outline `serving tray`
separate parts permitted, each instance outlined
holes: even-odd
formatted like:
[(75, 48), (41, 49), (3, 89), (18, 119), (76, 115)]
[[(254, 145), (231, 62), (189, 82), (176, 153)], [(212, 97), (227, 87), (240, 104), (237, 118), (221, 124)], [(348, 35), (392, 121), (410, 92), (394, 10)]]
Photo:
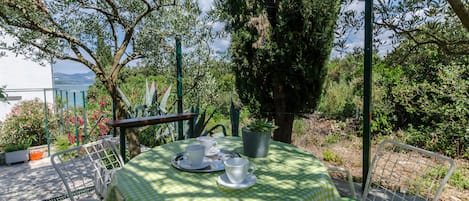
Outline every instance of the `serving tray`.
[(203, 159), (206, 160), (211, 160), (210, 165), (204, 168), (200, 169), (186, 169), (181, 166), (180, 163), (182, 161), (184, 152), (180, 153), (179, 153), (174, 157), (172, 158), (171, 163), (173, 167), (180, 170), (189, 172), (204, 173), (215, 172), (224, 170), (224, 166), (223, 161), (229, 158), (241, 157), (239, 153), (222, 149), (221, 148), (219, 153), (213, 156), (207, 157), (207, 156)]

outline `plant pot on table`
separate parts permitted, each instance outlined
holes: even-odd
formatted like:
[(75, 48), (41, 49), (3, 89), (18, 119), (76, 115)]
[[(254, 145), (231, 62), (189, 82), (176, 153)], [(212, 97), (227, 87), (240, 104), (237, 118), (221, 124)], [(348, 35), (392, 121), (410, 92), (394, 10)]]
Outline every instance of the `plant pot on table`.
[(268, 153), (271, 137), (271, 132), (259, 132), (251, 131), (243, 127), (242, 131), (242, 135), (243, 145), (244, 155), (254, 158), (261, 157), (266, 157)]

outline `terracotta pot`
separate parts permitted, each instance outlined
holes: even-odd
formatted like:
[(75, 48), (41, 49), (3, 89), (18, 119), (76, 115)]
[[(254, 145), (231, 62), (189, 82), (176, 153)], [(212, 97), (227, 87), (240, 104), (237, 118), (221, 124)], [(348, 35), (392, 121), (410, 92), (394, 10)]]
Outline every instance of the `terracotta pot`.
[(30, 151), (30, 160), (38, 160), (42, 159), (44, 151), (42, 150), (33, 150), (35, 151)]

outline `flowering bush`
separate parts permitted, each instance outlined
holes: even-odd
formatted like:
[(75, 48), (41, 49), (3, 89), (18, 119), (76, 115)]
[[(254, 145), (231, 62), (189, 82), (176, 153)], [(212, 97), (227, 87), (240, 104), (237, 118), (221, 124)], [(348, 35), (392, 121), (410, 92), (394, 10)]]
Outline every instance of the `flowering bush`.
[[(44, 103), (40, 99), (29, 100), (23, 101), (15, 105), (7, 116), (6, 120), (3, 123), (3, 127), (0, 131), (0, 144), (4, 145), (11, 144), (22, 144), (30, 142), (32, 146), (33, 145), (39, 145), (46, 144), (47, 142), (45, 134), (46, 133), (45, 124), (45, 116)], [(53, 128), (55, 124), (50, 124), (49, 129)], [(48, 112), (51, 112), (48, 106)]]
[(62, 118), (63, 122), (63, 126), (67, 137), (70, 143), (73, 144), (77, 142), (77, 139), (80, 143), (84, 143), (86, 141), (93, 141), (101, 136), (108, 134), (109, 129), (105, 122), (109, 121), (108, 115), (107, 103), (103, 96), (98, 103), (95, 99), (91, 99), (87, 104), (87, 108), (86, 115), (83, 114), (83, 108), (78, 108), (76, 116), (73, 110), (68, 110), (64, 112)]

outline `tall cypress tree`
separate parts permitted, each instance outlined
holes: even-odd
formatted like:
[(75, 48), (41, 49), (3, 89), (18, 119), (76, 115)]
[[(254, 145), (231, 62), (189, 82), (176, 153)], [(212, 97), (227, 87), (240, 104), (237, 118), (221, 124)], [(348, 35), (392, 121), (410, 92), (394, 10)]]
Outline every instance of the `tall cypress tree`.
[(325, 75), (325, 64), (330, 54), (334, 37), (335, 26), (339, 13), (341, 0), (324, 1), (320, 0), (266, 0), (262, 1), (244, 0), (220, 0), (216, 2), (221, 15), (227, 22), (227, 30), (231, 32), (231, 44), (230, 51), (233, 64), (233, 69), (236, 74), (236, 85), (241, 101), (259, 116), (274, 119), (279, 128), (274, 132), (274, 140), (290, 143), (294, 117), (301, 114), (313, 112), (318, 104)]

